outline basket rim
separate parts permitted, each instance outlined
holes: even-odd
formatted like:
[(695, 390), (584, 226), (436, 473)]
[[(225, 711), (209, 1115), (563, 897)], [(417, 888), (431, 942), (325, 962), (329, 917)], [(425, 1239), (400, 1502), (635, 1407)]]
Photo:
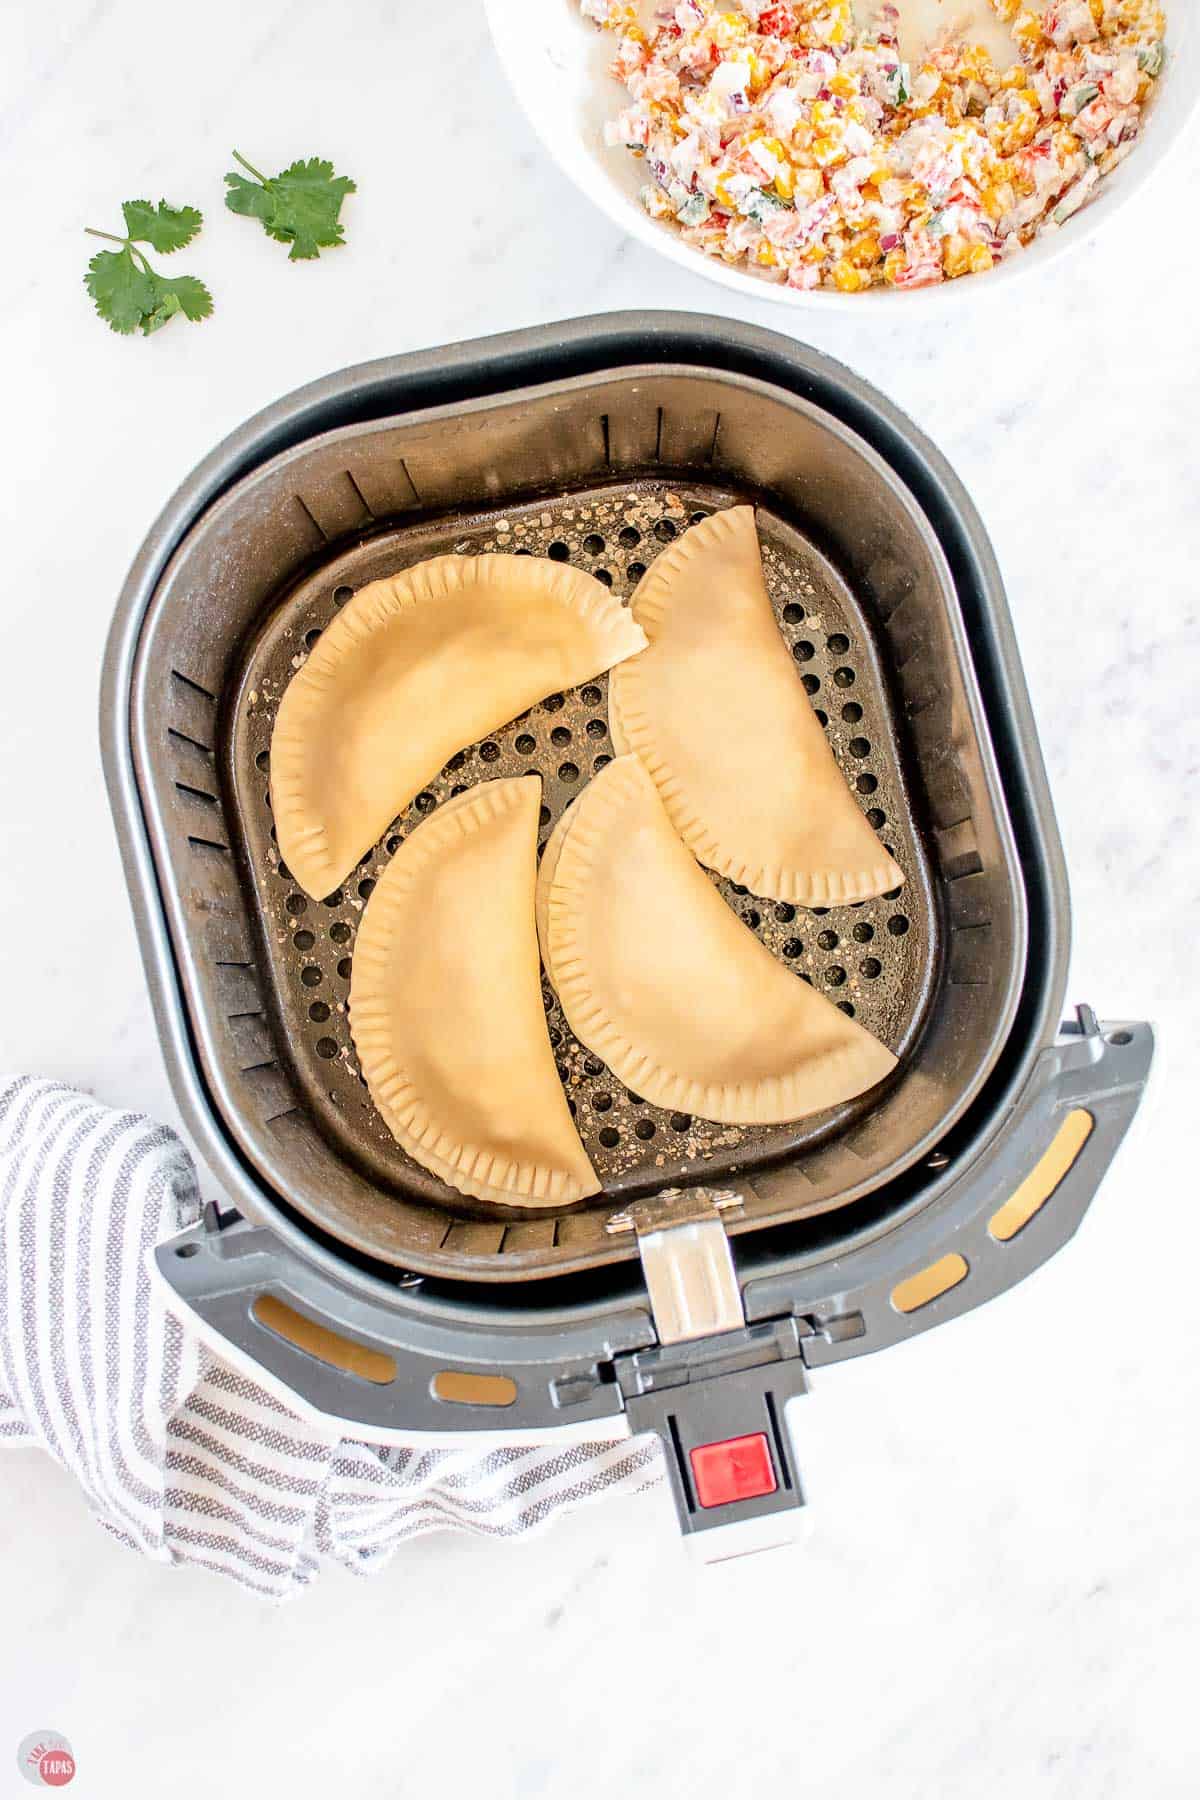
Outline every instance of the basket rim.
[[(344, 1275), (346, 1250), (324, 1245), (254, 1176), (215, 1118), (184, 1007), (133, 769), (131, 700), (134, 654), (143, 621), (169, 559), (191, 526), (232, 486), (292, 449), (314, 444), (313, 421), (352, 404), (364, 410), (363, 428), (397, 411), (402, 396), (457, 385), (460, 398), (447, 404), (462, 411), (464, 383), (472, 382), (474, 401), (498, 394), (512, 398), (520, 365), (544, 375), (551, 346), (559, 359), (592, 364), (572, 372), (581, 379), (597, 373), (596, 365), (622, 371), (648, 360), (661, 374), (668, 361), (702, 373), (750, 373), (728, 365), (749, 360), (775, 377), (767, 385), (820, 410), (861, 440), (860, 424), (873, 422), (892, 454), (882, 460), (893, 475), (902, 459), (941, 503), (943, 531), (953, 526), (951, 544), (929, 523), (948, 555), (968, 568), (987, 630), (971, 639), (972, 662), (986, 650), (1000, 684), (999, 706), (987, 707), (992, 681), (979, 681), (989, 729), (1004, 728), (1019, 757), (1015, 780), (1000, 784), (1007, 800), (1012, 785), (1030, 802), (1037, 827), (1031, 836), (1044, 925), (1036, 994), (1022, 1003), (1030, 1026), (1020, 1042), (1017, 1075), (1053, 1033), (1065, 983), (1067, 899), (1059, 846), (998, 570), (974, 508), (943, 459), (885, 398), (830, 359), (764, 331), (688, 315), (617, 314), (360, 366), (301, 389), (247, 423), (202, 463), (160, 515), (130, 573), (117, 608), (106, 655), (101, 714), (104, 761), (162, 1040), (179, 1102), (209, 1161), (252, 1215), (269, 1208), (279, 1229), (303, 1236), (312, 1255), (333, 1256)], [(784, 1227), (766, 1227), (744, 1241), (748, 1266), (758, 1249), (777, 1256)], [(925, 1203), (936, 1183), (916, 1181), (910, 1208)], [(974, 1104), (970, 1111), (983, 1119), (983, 1137), (996, 1119)], [(387, 1284), (387, 1277), (364, 1268), (362, 1278)], [(880, 1233), (868, 1222), (860, 1234), (865, 1242)]]

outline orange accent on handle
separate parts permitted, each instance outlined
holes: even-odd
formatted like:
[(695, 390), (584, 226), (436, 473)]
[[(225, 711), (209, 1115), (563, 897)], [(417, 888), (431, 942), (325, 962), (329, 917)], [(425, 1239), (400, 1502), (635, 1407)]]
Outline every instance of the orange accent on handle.
[(898, 1283), (892, 1290), (891, 1301), (898, 1311), (907, 1314), (916, 1311), (959, 1284), (969, 1274), (969, 1265), (959, 1253), (949, 1253), (930, 1265)]
[(1015, 1237), (1053, 1195), (1076, 1161), (1092, 1131), (1095, 1122), (1092, 1115), (1084, 1109), (1075, 1109), (1068, 1115), (1040, 1160), (1014, 1193), (993, 1215), (989, 1223), (989, 1232), (994, 1239), (1006, 1243)]
[(386, 1385), (397, 1377), (397, 1364), (390, 1355), (344, 1337), (293, 1308), (275, 1295), (261, 1294), (252, 1302), (251, 1313), (258, 1323), (298, 1349), (327, 1365), (378, 1385)]
[(516, 1401), (518, 1392), (517, 1385), (511, 1377), (502, 1375), (487, 1375), (466, 1371), (442, 1370), (432, 1378), (431, 1390), (435, 1398), (445, 1402), (503, 1408), (511, 1405)]

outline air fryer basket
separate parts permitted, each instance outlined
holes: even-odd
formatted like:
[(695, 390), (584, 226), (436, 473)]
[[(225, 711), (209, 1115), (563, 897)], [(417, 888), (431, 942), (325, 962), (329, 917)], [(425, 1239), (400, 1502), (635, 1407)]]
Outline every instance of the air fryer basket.
[[(107, 771), (165, 1050), (187, 1121), (234, 1203), (159, 1252), (160, 1268), (212, 1335), (290, 1396), (376, 1433), (577, 1427), (620, 1418), (663, 1434), (686, 1528), (713, 1524), (689, 1490), (684, 1446), (732, 1431), (749, 1392), (766, 1408), (780, 1494), (750, 1511), (798, 1499), (777, 1414), (812, 1366), (881, 1347), (962, 1312), (1018, 1280), (1071, 1236), (1136, 1108), (1152, 1052), (1147, 1026), (1098, 1024), (1088, 1009), (1057, 1034), (1065, 980), (1067, 897), (1058, 842), (999, 575), (971, 504), (938, 454), (881, 396), (817, 353), (760, 330), (682, 314), (599, 318), (349, 370), (276, 405), (215, 452), (168, 506), (130, 575), (110, 636), (101, 716)], [(271, 717), (292, 665), (356, 585), (442, 549), (522, 548), (573, 558), (626, 593), (651, 555), (698, 514), (747, 498), (756, 502), (775, 607), (837, 755), (908, 875), (902, 893), (856, 909), (792, 917), (723, 883), (724, 895), (773, 948), (899, 1050), (901, 1070), (883, 1093), (800, 1127), (731, 1134), (663, 1114), (628, 1095), (571, 1040), (548, 993), (549, 1018), (581, 1129), (606, 1183), (602, 1197), (556, 1219), (486, 1216), (403, 1159), (372, 1113), (344, 1026), (347, 963), (369, 884), (422, 812), (471, 781), (532, 766), (545, 779), (543, 836), (609, 744), (603, 680), (548, 702), (451, 763), (327, 906), (307, 901), (279, 866), (266, 798)], [(713, 1332), (672, 1346), (633, 1257), (654, 1230), (711, 1210), (714, 1186), (738, 1252)], [(446, 1368), (499, 1389), (438, 1388)]]
[[(604, 1230), (615, 1203), (671, 1185), (720, 1181), (742, 1197), (736, 1232), (846, 1203), (902, 1173), (952, 1125), (986, 1078), (1011, 1024), (1025, 958), (1025, 894), (953, 584), (937, 541), (909, 494), (864, 442), (809, 404), (750, 380), (680, 367), (633, 367), (326, 434), (276, 458), (230, 489), (178, 548), (147, 616), (132, 693), (140, 775), (193, 1026), (227, 1127), (260, 1174), (314, 1222), (359, 1252), (425, 1273), (521, 1280), (631, 1255), (634, 1247)], [(632, 1097), (569, 1036), (547, 983), (549, 1020), (584, 1138), (606, 1188), (596, 1201), (558, 1216), (491, 1218), (409, 1160), (390, 1139), (357, 1076), (344, 1013), (355, 932), (374, 879), (422, 814), (461, 785), (528, 767), (544, 776), (543, 836), (610, 744), (603, 679), (545, 701), (484, 744), (465, 748), (325, 904), (309, 902), (281, 864), (271, 834), (267, 779), (271, 725), (282, 688), (320, 629), (362, 582), (434, 553), (519, 548), (573, 558), (627, 591), (644, 565), (692, 518), (744, 496), (757, 499), (770, 581), (783, 628), (850, 781), (908, 875), (901, 894), (821, 918), (724, 888), (748, 925), (901, 1054), (901, 1076), (879, 1097), (791, 1127), (724, 1129), (659, 1111)]]

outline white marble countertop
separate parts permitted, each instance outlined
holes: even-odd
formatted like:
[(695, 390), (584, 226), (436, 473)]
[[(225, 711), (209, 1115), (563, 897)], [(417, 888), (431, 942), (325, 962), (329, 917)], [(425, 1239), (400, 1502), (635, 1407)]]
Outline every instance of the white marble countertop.
[[(172, 487), (226, 431), (285, 390), (350, 361), (602, 309), (656, 306), (729, 313), (809, 337), (878, 383), (931, 433), (967, 482), (993, 536), (1008, 586), (1071, 868), (1077, 932), (1069, 997), (1160, 1026), (1156, 1087), (1138, 1128), (1071, 1249), (1004, 1300), (892, 1353), (827, 1372), (803, 1409), (800, 1446), (816, 1531), (801, 1551), (698, 1572), (680, 1554), (663, 1492), (587, 1511), (519, 1548), (423, 1539), (371, 1583), (332, 1574), (292, 1607), (274, 1612), (199, 1572), (144, 1565), (106, 1539), (63, 1474), (32, 1453), (0, 1458), (0, 1794), (23, 1792), (11, 1758), (26, 1731), (52, 1726), (74, 1741), (81, 1795), (251, 1793), (279, 1783), (297, 1800), (343, 1791), (591, 1800), (685, 1792), (706, 1800), (786, 1789), (919, 1800), (1194, 1794), (1200, 1379), (1194, 1320), (1200, 1229), (1188, 1128), (1199, 1073), (1192, 952), (1200, 889), (1197, 431), (1196, 238), (1184, 225), (1199, 169), (1195, 136), (1114, 230), (992, 305), (865, 324), (747, 304), (625, 242), (549, 168), (501, 82), (476, 4), (212, 0), (198, 12), (66, 0), (6, 12), (0, 131), (12, 210), (3, 288), (6, 686), (0, 742), (0, 941), (4, 975), (0, 1065), (40, 1070), (173, 1121), (96, 755), (97, 668), (116, 589), (145, 529)], [(183, 258), (217, 293), (214, 320), (123, 341), (93, 319), (82, 288), (87, 224), (111, 228), (122, 197), (162, 194), (206, 209), (205, 233)], [(349, 247), (302, 267), (221, 206), (221, 177), (234, 144), (260, 166), (325, 153), (360, 183), (345, 212)]]

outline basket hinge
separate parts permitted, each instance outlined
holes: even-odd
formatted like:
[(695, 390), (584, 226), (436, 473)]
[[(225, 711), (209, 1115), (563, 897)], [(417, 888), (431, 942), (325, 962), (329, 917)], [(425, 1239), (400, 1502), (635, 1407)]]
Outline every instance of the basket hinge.
[(786, 1418), (787, 1402), (808, 1390), (801, 1342), (812, 1330), (794, 1316), (748, 1324), (723, 1216), (742, 1204), (736, 1195), (697, 1189), (671, 1190), (634, 1205), (608, 1222), (609, 1231), (636, 1231), (659, 1346), (615, 1358), (615, 1371), (632, 1431), (654, 1430), (661, 1439), (681, 1527), (711, 1561), (792, 1540), (803, 1497)]

